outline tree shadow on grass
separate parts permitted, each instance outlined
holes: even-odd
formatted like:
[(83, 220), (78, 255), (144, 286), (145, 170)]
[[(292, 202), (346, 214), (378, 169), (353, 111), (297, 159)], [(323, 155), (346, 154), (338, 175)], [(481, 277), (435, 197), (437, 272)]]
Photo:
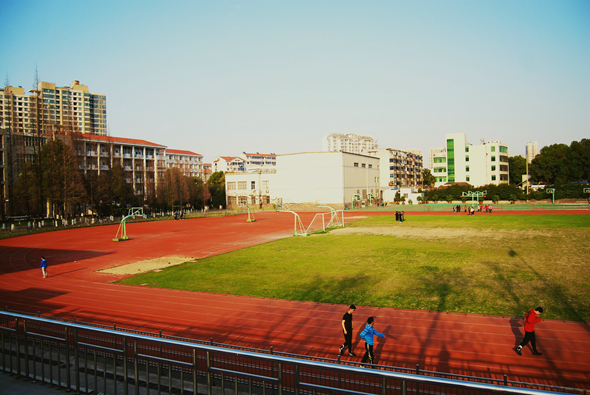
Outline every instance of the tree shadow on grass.
[[(544, 277), (519, 254), (513, 249), (509, 249), (508, 254), (510, 257), (519, 259), (522, 264), (527, 267), (530, 272), (534, 275), (536, 279), (542, 282), (543, 286), (537, 293), (539, 295), (544, 295), (548, 294), (553, 296), (554, 299), (560, 301), (560, 304), (556, 306), (549, 307), (554, 310), (559, 309), (563, 311), (568, 317), (572, 317), (572, 320), (581, 322), (585, 322), (584, 317), (581, 316), (577, 308), (571, 304), (569, 300), (572, 296), (567, 293), (567, 288)], [(537, 306), (522, 306), (526, 311)], [(590, 330), (586, 325), (586, 330)]]

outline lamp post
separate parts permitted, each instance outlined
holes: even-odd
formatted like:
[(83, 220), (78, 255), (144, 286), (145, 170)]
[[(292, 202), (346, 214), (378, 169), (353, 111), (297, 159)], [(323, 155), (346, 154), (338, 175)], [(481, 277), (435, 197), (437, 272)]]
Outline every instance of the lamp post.
[(555, 189), (553, 188), (550, 188), (546, 189), (547, 194), (548, 193), (551, 193), (552, 195), (552, 203), (555, 204), (555, 200), (554, 197), (555, 193)]

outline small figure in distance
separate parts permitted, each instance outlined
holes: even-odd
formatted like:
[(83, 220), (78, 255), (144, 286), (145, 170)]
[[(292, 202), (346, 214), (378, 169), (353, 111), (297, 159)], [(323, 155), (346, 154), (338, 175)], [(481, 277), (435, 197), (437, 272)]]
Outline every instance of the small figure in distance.
[(48, 277), (47, 270), (47, 261), (44, 256), (41, 256), (41, 260), (40, 267), (42, 271), (43, 277), (43, 278), (47, 278)]
[(539, 315), (544, 312), (542, 307), (537, 307), (536, 309), (532, 309), (527, 313), (525, 315), (525, 334), (524, 338), (520, 344), (516, 349), (517, 355), (522, 355), (521, 350), (526, 345), (530, 342), (533, 350), (533, 355), (543, 355), (536, 349), (536, 341), (534, 329), (534, 325), (538, 322), (543, 322)]
[(348, 311), (343, 315), (342, 322), (343, 333), (345, 341), (339, 348), (339, 354), (342, 355), (345, 348), (348, 347), (348, 356), (356, 356), (352, 350), (352, 345), (353, 323), (353, 314), (356, 309), (355, 305), (350, 305)]

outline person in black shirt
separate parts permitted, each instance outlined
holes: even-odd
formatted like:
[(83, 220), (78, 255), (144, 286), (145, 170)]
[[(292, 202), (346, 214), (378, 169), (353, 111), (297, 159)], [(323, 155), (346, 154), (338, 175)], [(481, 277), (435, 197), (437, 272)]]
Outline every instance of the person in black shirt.
[(342, 324), (343, 331), (345, 342), (340, 346), (339, 351), (340, 356), (346, 347), (348, 347), (348, 356), (355, 356), (352, 350), (353, 317), (353, 314), (356, 309), (355, 305), (350, 305), (349, 310), (343, 315)]

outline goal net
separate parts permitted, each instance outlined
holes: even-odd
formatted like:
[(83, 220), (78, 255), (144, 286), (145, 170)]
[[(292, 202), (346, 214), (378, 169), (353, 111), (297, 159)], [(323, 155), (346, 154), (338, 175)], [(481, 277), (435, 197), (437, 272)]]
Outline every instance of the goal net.
[(314, 217), (304, 233), (310, 234), (316, 232), (324, 232), (329, 229), (340, 227), (344, 227), (344, 211), (342, 210), (333, 211), (324, 213), (317, 213)]

